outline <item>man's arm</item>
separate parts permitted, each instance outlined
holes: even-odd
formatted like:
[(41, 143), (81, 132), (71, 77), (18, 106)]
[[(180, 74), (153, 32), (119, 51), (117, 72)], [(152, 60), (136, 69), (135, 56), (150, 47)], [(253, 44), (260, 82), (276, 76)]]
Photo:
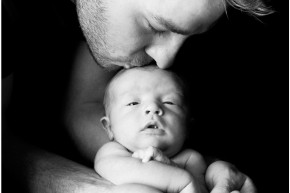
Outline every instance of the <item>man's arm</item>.
[[(111, 193), (126, 193), (130, 192), (147, 193), (162, 193), (162, 192), (154, 188), (138, 184), (127, 184), (119, 186), (115, 186), (110, 182), (102, 178), (91, 168), (86, 167), (77, 163), (59, 156), (28, 145), (15, 138), (6, 138), (9, 136), (3, 136), (4, 141), (3, 142), (3, 155), (2, 163), (5, 170), (9, 170), (9, 174), (13, 176), (13, 180), (10, 184), (14, 187), (7, 187), (7, 184), (1, 184), (6, 186), (5, 190), (8, 192), (13, 192), (15, 186), (17, 191), (21, 191), (34, 193)], [(8, 176), (2, 176), (3, 178)]]
[(166, 192), (193, 192), (200, 193), (199, 184), (196, 183), (194, 178), (186, 170), (156, 161), (153, 160), (146, 163), (144, 163), (139, 159), (133, 158), (131, 153), (128, 152), (124, 147), (119, 144), (115, 142), (110, 142), (103, 146), (99, 151), (96, 157), (95, 162), (95, 168), (98, 173), (103, 177), (107, 179), (117, 185), (132, 183), (142, 184), (150, 186)]
[[(5, 138), (3, 152), (3, 164), (6, 168), (5, 169), (10, 175), (14, 175), (13, 179), (16, 180), (14, 185), (19, 186), (21, 183), (27, 192), (39, 192), (46, 193), (53, 192), (57, 193), (68, 192), (107, 192), (111, 189), (112, 184), (98, 176), (93, 170), (77, 163), (56, 155), (47, 152), (21, 142), (20, 140), (6, 135)], [(14, 152), (12, 154), (8, 152)]]
[(83, 42), (79, 47), (76, 53), (73, 66), (70, 86), (67, 98), (68, 100), (65, 116), (66, 129), (77, 146), (79, 151), (84, 158), (92, 163), (97, 151), (104, 143), (108, 142), (108, 138), (107, 135), (99, 121), (104, 114), (103, 101), (103, 97), (107, 84), (115, 73), (116, 72), (108, 72), (98, 65), (92, 57), (86, 43)]
[(66, 192), (107, 192), (115, 188), (112, 184), (98, 176), (93, 169), (91, 169), (64, 158), (29, 145), (13, 135), (7, 113), (10, 106), (11, 93), (13, 89), (13, 74), (2, 79), (2, 150), (2, 155), (3, 183), (3, 190), (11, 192), (15, 189), (30, 192), (40, 192), (44, 193), (53, 192), (57, 193)]

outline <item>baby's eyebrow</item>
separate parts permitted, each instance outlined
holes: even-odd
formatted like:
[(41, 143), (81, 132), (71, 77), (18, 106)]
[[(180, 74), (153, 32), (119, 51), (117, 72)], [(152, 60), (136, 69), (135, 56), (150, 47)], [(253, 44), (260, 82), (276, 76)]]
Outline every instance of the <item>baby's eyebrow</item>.
[(183, 98), (184, 96), (183, 92), (169, 92), (167, 95), (167, 96), (172, 97), (178, 97)]
[(137, 98), (138, 95), (134, 93), (127, 90), (128, 91), (125, 91), (121, 93), (118, 94), (118, 98), (122, 98), (124, 100), (133, 99)]

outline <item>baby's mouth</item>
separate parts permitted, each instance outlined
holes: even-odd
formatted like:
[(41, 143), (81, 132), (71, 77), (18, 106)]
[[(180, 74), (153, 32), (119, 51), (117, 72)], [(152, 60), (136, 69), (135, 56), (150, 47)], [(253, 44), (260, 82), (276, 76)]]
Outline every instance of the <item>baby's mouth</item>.
[(156, 121), (152, 121), (148, 122), (145, 126), (144, 129), (159, 129), (161, 127), (159, 123)]
[(144, 126), (142, 130), (149, 130), (147, 129), (152, 130), (163, 130), (163, 128), (161, 124), (162, 123), (160, 123), (157, 121), (151, 121), (149, 122)]
[(157, 122), (153, 121), (155, 122), (150, 122), (145, 125), (145, 127), (143, 127), (142, 132), (144, 134), (151, 136), (161, 136), (165, 135), (166, 132), (165, 131), (162, 127), (162, 125), (158, 122)]
[(158, 129), (158, 126), (154, 124), (150, 124), (145, 128), (154, 129)]

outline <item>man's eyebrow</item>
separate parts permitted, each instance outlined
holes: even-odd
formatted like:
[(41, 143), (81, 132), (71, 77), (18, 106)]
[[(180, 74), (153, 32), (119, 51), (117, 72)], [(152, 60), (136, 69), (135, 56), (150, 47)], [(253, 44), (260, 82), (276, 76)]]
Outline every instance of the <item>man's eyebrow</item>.
[(171, 20), (170, 19), (166, 19), (157, 15), (152, 15), (152, 18), (160, 25), (172, 32), (183, 35), (189, 35), (193, 34), (193, 30), (183, 29), (176, 24)]

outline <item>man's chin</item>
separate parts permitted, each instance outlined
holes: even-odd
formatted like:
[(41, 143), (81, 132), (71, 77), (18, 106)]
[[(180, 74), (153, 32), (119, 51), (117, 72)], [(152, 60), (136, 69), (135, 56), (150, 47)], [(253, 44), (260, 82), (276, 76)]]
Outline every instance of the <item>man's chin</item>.
[(124, 64), (125, 65), (121, 64), (123, 65), (117, 64), (108, 64), (106, 65), (99, 65), (102, 66), (105, 70), (110, 71), (115, 71), (125, 68), (123, 69), (128, 69), (136, 67), (146, 66), (141, 64), (140, 65), (136, 65)]
[(105, 66), (101, 65), (105, 70), (110, 72), (115, 71), (117, 71), (123, 68), (123, 67), (115, 65), (109, 65)]
[(98, 62), (97, 63), (104, 68), (109, 71), (115, 71), (123, 68), (127, 69), (136, 67), (140, 67), (145, 66), (151, 63), (152, 63), (152, 61), (151, 59), (145, 60), (146, 59), (141, 60), (137, 60), (129, 61), (131, 60), (125, 61), (120, 61), (116, 60), (116, 61), (105, 58), (95, 58), (100, 59), (96, 61)]
[(107, 71), (117, 71), (123, 68), (123, 66), (111, 63), (111, 62), (104, 61), (100, 60), (96, 60), (98, 65), (100, 66)]

